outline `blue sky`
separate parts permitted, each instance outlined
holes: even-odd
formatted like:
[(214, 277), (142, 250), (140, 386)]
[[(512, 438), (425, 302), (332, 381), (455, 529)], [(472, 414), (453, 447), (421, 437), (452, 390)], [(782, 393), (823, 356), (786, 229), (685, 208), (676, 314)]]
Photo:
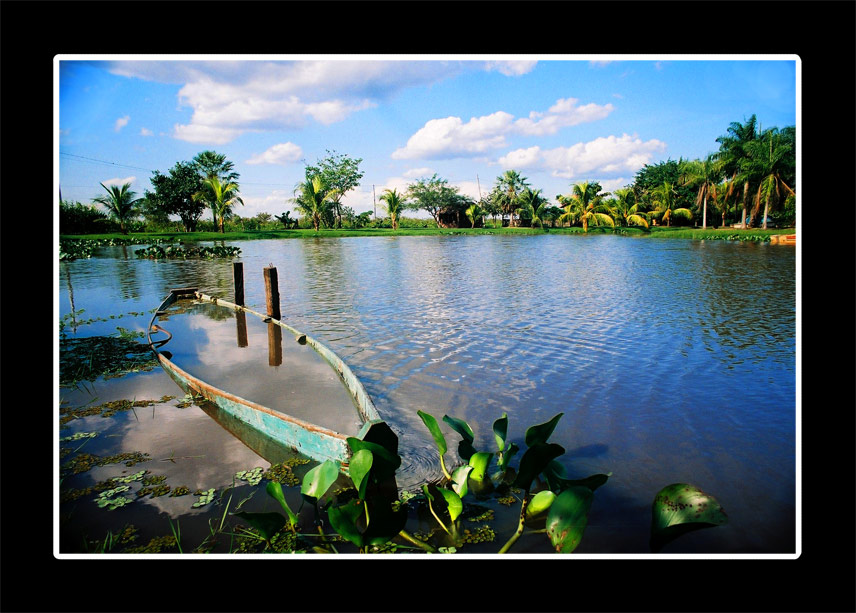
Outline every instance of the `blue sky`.
[(506, 169), (516, 169), (551, 200), (581, 180), (598, 180), (607, 191), (629, 184), (640, 167), (669, 159), (700, 158), (718, 149), (716, 138), (754, 113), (762, 127), (799, 125), (798, 60), (792, 56), (707, 57), (703, 56), (428, 56), (404, 59), (394, 56), (57, 56), (55, 62), (56, 178), (63, 199), (87, 203), (105, 191), (98, 183), (128, 183), (142, 197), (153, 169), (163, 172), (207, 149), (222, 153), (236, 165), (244, 206), (234, 210), (243, 217), (294, 209), (288, 201), (306, 166), (333, 151), (362, 159), (363, 183), (342, 201), (357, 212), (374, 211), (374, 197), (386, 188), (406, 189), (408, 183), (435, 173), (471, 197), (487, 192)]

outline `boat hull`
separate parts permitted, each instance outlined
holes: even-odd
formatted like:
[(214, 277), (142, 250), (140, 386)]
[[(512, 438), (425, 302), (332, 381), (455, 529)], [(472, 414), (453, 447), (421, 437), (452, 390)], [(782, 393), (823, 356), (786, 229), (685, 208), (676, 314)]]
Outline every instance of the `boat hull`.
[(321, 462), (328, 460), (336, 462), (345, 473), (352, 453), (347, 441), (348, 436), (330, 429), (302, 420), (225, 391), (187, 372), (173, 362), (170, 353), (159, 350), (169, 339), (152, 342), (152, 332), (168, 332), (154, 323), (158, 316), (164, 314), (167, 308), (180, 299), (188, 298), (210, 302), (237, 311), (245, 312), (280, 326), (293, 334), (296, 341), (310, 345), (337, 373), (352, 399), (363, 424), (356, 438), (368, 441), (374, 440), (397, 447), (397, 438), (380, 417), (365, 389), (350, 369), (334, 352), (318, 341), (281, 322), (246, 307), (211, 297), (188, 288), (173, 290), (156, 311), (149, 326), (148, 341), (162, 368), (186, 394), (207, 400), (251, 428), (308, 458)]

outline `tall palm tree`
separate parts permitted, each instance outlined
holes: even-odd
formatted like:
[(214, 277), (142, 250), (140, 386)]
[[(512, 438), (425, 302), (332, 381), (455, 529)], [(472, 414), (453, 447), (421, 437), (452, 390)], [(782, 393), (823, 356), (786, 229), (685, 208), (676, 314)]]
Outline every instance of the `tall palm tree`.
[(743, 207), (741, 223), (745, 228), (748, 208), (748, 195), (753, 177), (748, 168), (750, 154), (747, 145), (758, 138), (758, 133), (756, 116), (754, 114), (744, 123), (734, 122), (730, 124), (726, 134), (717, 138), (716, 142), (720, 143), (720, 150), (715, 155), (723, 164), (723, 170), (735, 182), (743, 182)]
[(734, 181), (727, 180), (711, 186), (710, 194), (713, 207), (721, 213), (721, 225), (723, 228), (726, 224), (726, 216), (728, 209), (730, 199), (734, 192)]
[(764, 132), (759, 139), (752, 142), (748, 148), (751, 155), (750, 168), (759, 178), (752, 215), (753, 221), (759, 210), (763, 195), (765, 203), (762, 221), (762, 228), (767, 229), (767, 217), (771, 207), (777, 205), (782, 198), (782, 190), (795, 196), (794, 192), (783, 179), (783, 175), (789, 167), (793, 153), (792, 144), (783, 138), (778, 129), (773, 128)]
[(705, 159), (688, 161), (684, 162), (681, 169), (681, 182), (686, 185), (697, 186), (698, 190), (696, 201), (696, 208), (702, 208), (702, 228), (706, 230), (707, 212), (707, 207), (712, 188), (718, 183), (722, 175), (722, 162), (717, 160), (714, 155), (710, 154)]
[(222, 182), (227, 183), (237, 183), (240, 176), (234, 169), (234, 163), (228, 160), (225, 154), (220, 154), (214, 151), (206, 150), (198, 154), (193, 158), (192, 162), (197, 168), (203, 179), (207, 178), (216, 177)]
[(330, 200), (338, 191), (330, 188), (324, 180), (321, 175), (315, 175), (298, 184), (295, 189), (295, 196), (292, 201), (300, 211), (311, 218), (315, 232), (319, 230), (322, 217), (330, 205)]
[(574, 184), (571, 195), (559, 195), (558, 200), (565, 212), (559, 217), (560, 221), (567, 221), (572, 222), (581, 221), (584, 232), (587, 232), (590, 221), (595, 225), (608, 225), (614, 227), (615, 223), (603, 201), (607, 193), (600, 193), (601, 185), (597, 182), (586, 181)]
[(215, 223), (218, 227), (220, 233), (225, 233), (224, 224), (225, 220), (231, 213), (232, 207), (236, 204), (244, 204), (242, 199), (238, 195), (238, 188), (237, 184), (230, 182), (225, 182), (215, 175), (213, 175), (203, 180), (203, 189), (193, 195), (194, 200), (206, 202), (211, 209), (213, 218)]
[(499, 201), (503, 214), (508, 213), (509, 217), (509, 226), (514, 225), (514, 214), (520, 204), (519, 197), (523, 190), (528, 187), (527, 178), (522, 176), (515, 170), (508, 170), (498, 177), (496, 186), (498, 190)]
[(398, 230), (398, 218), (404, 206), (404, 201), (403, 194), (399, 194), (396, 189), (385, 189), (378, 198), (386, 203), (386, 207), (391, 220), (393, 230)]
[(635, 225), (643, 226), (647, 229), (649, 226), (647, 218), (640, 212), (636, 194), (630, 187), (615, 190), (613, 193), (615, 199), (609, 203), (610, 213), (619, 224), (624, 226)]
[(678, 207), (677, 193), (673, 184), (668, 182), (665, 182), (652, 191), (652, 196), (655, 207), (654, 213), (669, 227), (671, 223), (671, 218), (676, 215), (688, 219), (692, 219), (692, 213), (688, 208)]
[(121, 187), (114, 185), (108, 187), (101, 183), (100, 184), (109, 194), (105, 196), (98, 196), (92, 199), (93, 202), (100, 204), (106, 207), (109, 214), (119, 222), (122, 234), (128, 234), (126, 223), (135, 217), (137, 213), (137, 208), (143, 199), (136, 197), (136, 193), (130, 190), (130, 183), (125, 183)]
[(530, 219), (533, 227), (537, 223), (542, 229), (544, 220), (548, 215), (549, 202), (542, 196), (542, 189), (533, 190), (531, 187), (526, 187), (520, 195), (520, 206), (521, 214), (524, 210)]

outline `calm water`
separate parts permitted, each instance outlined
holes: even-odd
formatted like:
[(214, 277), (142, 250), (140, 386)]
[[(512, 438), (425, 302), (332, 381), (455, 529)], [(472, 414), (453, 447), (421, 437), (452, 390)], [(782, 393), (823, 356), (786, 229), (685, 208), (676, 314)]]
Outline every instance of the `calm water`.
[[(794, 247), (709, 241), (635, 239), (609, 236), (574, 237), (549, 235), (518, 237), (494, 236), (393, 237), (230, 242), (242, 249), (247, 304), (263, 312), (265, 305), (262, 269), (271, 264), (278, 268), (283, 320), (322, 341), (342, 357), (361, 380), (381, 414), (398, 434), (403, 462), (398, 484), (406, 489), (439, 475), (438, 454), (416, 411), (465, 419), (476, 432), (475, 447), (493, 451), (492, 422), (506, 412), (510, 435), (523, 448), (524, 429), (564, 412), (551, 440), (567, 449), (561, 460), (571, 478), (612, 472), (609, 482), (597, 491), (580, 553), (646, 553), (651, 503), (656, 492), (669, 483), (689, 481), (717, 497), (730, 517), (728, 525), (684, 536), (668, 551), (716, 553), (794, 553), (796, 546), (796, 257)], [(154, 309), (172, 287), (194, 286), (208, 294), (233, 299), (231, 262), (138, 260), (132, 253), (140, 246), (105, 248), (94, 258), (59, 265), (59, 315), (76, 310), (75, 321)], [(190, 488), (229, 485), (233, 472), (266, 463), (196, 407), (184, 409), (161, 405), (108, 426), (125, 447), (187, 458), (173, 467)], [(182, 394), (163, 372), (157, 371), (60, 392), (73, 405), (124, 397), (150, 398)], [(114, 333), (117, 326), (144, 331), (151, 314), (85, 324), (75, 330), (82, 336)], [(174, 517), (187, 512), (186, 498), (141, 500)], [(116, 421), (94, 417), (75, 421), (62, 435)], [(103, 467), (90, 478), (102, 480), (109, 471)], [(91, 454), (107, 443), (94, 439)]]

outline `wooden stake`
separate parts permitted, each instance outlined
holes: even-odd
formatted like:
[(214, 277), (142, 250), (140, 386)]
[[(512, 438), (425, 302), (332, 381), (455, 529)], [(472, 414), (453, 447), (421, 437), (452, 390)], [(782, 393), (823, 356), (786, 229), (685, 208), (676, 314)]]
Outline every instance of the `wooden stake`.
[(281, 318), (280, 310), (280, 301), (279, 297), (277, 272), (275, 267), (270, 266), (263, 269), (264, 274), (267, 308), (267, 315), (277, 320)]
[(244, 306), (244, 290), (243, 267), (243, 262), (233, 262), (233, 273), (235, 293), (235, 305)]

